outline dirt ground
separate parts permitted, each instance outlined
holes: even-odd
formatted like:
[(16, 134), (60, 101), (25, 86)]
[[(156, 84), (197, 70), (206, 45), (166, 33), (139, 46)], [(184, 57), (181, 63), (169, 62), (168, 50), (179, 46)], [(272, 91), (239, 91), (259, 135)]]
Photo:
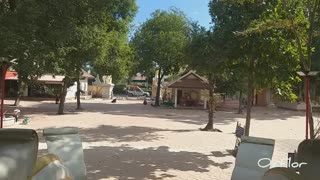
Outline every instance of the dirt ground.
[[(214, 132), (203, 132), (198, 130), (207, 123), (207, 112), (203, 110), (193, 110), (154, 108), (149, 105), (143, 105), (141, 100), (120, 100), (114, 105), (109, 100), (96, 99), (98, 100), (82, 100), (83, 111), (75, 111), (75, 101), (66, 102), (66, 115), (56, 115), (58, 106), (53, 102), (45, 101), (41, 102), (21, 101), (21, 109), (23, 116), (31, 117), (31, 123), (27, 125), (14, 125), (9, 128), (31, 128), (37, 130), (40, 138), (39, 153), (44, 154), (46, 150), (46, 145), (41, 134), (42, 129), (52, 127), (64, 127), (68, 126), (79, 127), (83, 143), (85, 159), (89, 180), (119, 179), (124, 180), (166, 179), (189, 180), (230, 180), (231, 175), (234, 165), (235, 158), (229, 152), (234, 148), (235, 138), (234, 133), (237, 120), (244, 124), (246, 114), (235, 114), (236, 110), (226, 106), (222, 111), (218, 111), (215, 115), (215, 127), (223, 131), (222, 133)], [(304, 137), (304, 113), (273, 108), (253, 108), (250, 136), (270, 138), (277, 140), (273, 157), (273, 161), (282, 161), (287, 157), (287, 153), (295, 150)], [(13, 101), (5, 101), (7, 105)]]

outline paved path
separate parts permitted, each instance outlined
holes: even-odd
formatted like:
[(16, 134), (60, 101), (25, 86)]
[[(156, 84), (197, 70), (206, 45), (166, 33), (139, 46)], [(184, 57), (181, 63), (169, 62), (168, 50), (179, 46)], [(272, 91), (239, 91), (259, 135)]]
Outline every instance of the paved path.
[[(202, 132), (197, 129), (206, 125), (207, 113), (201, 110), (189, 110), (159, 109), (142, 105), (142, 101), (130, 101), (124, 100), (112, 105), (109, 101), (97, 100), (83, 101), (83, 112), (75, 112), (75, 102), (66, 103), (66, 115), (60, 116), (55, 114), (57, 107), (53, 102), (22, 102), (22, 111), (27, 116), (31, 117), (31, 125), (18, 125), (14, 127), (36, 129), (40, 134), (40, 153), (45, 153), (46, 146), (41, 135), (41, 129), (53, 127), (76, 126), (80, 128), (84, 147), (85, 159), (88, 170), (88, 180), (117, 179), (125, 180), (129, 179), (140, 180), (148, 179), (207, 180), (229, 180), (233, 169), (235, 159), (229, 153), (234, 146), (235, 140), (233, 133), (235, 129), (236, 121), (245, 122), (244, 116), (228, 111), (220, 111), (215, 114), (216, 127), (224, 133)], [(287, 152), (293, 151), (304, 136), (304, 122), (303, 113), (275, 109), (255, 108), (252, 117), (251, 135), (276, 139), (276, 146), (274, 156), (274, 161), (280, 161), (287, 157)]]

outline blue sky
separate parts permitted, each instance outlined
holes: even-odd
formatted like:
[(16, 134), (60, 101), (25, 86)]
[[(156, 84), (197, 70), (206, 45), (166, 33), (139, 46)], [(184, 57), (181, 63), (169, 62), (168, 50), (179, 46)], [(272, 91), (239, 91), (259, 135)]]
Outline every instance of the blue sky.
[(138, 26), (148, 19), (153, 12), (158, 9), (164, 10), (168, 10), (172, 6), (177, 8), (184, 12), (188, 18), (192, 19), (194, 21), (198, 21), (200, 25), (204, 26), (208, 29), (210, 25), (211, 17), (210, 19), (208, 4), (210, 0), (137, 0), (138, 8), (139, 6), (138, 12), (135, 19), (133, 23), (136, 26)]

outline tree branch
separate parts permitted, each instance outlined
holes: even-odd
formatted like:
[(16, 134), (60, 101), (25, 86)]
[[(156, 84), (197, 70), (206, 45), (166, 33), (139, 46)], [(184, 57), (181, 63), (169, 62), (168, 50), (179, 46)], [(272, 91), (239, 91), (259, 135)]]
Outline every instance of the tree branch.
[[(304, 68), (304, 70), (308, 70), (308, 66), (306, 62), (305, 58), (302, 51), (302, 46), (300, 38), (297, 32), (293, 28), (293, 32), (297, 42), (298, 46), (298, 51), (300, 58), (301, 61)], [(294, 25), (294, 21), (292, 16), (291, 15), (290, 10), (287, 5), (287, 1), (286, 0), (282, 0), (284, 6), (288, 14), (288, 17), (290, 21), (292, 26)]]
[[(318, 5), (315, 0), (314, 2), (312, 11), (310, 6), (310, 4), (308, 8), (309, 12), (311, 10), (309, 17), (308, 16), (309, 20), (310, 26), (308, 34), (308, 44), (307, 48), (308, 56), (308, 60), (307, 64), (309, 69), (311, 69), (311, 61), (312, 45), (314, 33), (313, 30), (314, 32), (314, 20), (315, 12), (318, 6)], [(308, 1), (309, 2), (308, 4), (312, 2)]]
[(165, 75), (167, 72), (167, 70), (164, 70), (160, 77), (161, 81), (162, 79)]

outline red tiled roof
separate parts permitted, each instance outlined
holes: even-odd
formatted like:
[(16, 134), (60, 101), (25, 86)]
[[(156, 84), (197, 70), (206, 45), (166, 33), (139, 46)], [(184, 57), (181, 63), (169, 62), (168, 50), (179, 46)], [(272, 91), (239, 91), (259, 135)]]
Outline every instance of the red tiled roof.
[[(54, 82), (62, 82), (64, 78), (64, 76), (58, 75), (52, 76), (54, 75), (48, 74), (44, 74), (46, 75), (43, 75), (39, 77), (38, 76), (38, 81), (42, 81), (43, 83), (43, 81)], [(8, 80), (18, 80), (18, 73), (15, 71), (7, 71), (6, 74), (5, 79)], [(95, 77), (90, 74), (83, 70), (82, 71), (82, 77), (90, 79), (95, 79), (93, 78)]]

